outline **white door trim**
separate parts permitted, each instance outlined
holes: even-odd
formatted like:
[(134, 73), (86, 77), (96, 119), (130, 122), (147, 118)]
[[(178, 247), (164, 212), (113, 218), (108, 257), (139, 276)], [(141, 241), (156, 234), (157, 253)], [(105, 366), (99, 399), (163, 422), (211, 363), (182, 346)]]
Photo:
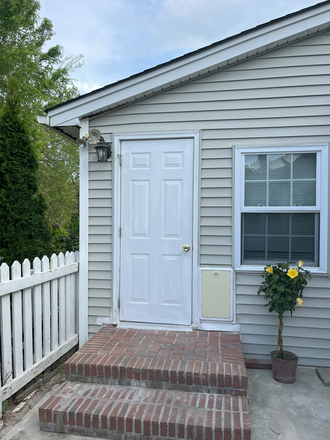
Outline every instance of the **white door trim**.
[(120, 287), (120, 240), (119, 233), (121, 208), (120, 203), (121, 198), (120, 177), (120, 155), (121, 142), (127, 140), (136, 140), (175, 139), (186, 138), (193, 139), (194, 156), (193, 197), (193, 247), (196, 252), (193, 252), (192, 283), (192, 327), (197, 328), (199, 325), (201, 303), (200, 280), (198, 267), (199, 249), (199, 190), (199, 155), (200, 145), (199, 132), (172, 132), (170, 133), (119, 134), (114, 136), (112, 157), (113, 165), (113, 273), (112, 296), (112, 310), (111, 323), (119, 325), (119, 320), (118, 302)]

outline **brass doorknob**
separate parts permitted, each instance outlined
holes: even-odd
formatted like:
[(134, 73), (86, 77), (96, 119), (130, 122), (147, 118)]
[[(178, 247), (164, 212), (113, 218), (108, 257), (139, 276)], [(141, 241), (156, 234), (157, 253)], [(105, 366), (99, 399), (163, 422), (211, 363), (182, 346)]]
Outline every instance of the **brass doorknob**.
[(184, 244), (183, 249), (185, 252), (189, 252), (190, 248), (190, 246), (189, 245), (185, 245)]

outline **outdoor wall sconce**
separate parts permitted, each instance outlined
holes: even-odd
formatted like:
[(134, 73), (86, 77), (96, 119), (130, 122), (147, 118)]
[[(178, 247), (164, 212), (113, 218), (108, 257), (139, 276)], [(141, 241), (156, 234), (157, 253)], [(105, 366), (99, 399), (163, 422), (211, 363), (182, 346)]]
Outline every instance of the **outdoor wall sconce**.
[(106, 162), (109, 157), (110, 159), (111, 155), (111, 142), (105, 142), (103, 137), (101, 135), (99, 139), (99, 140), (95, 146), (94, 147), (97, 153), (98, 161), (99, 162)]

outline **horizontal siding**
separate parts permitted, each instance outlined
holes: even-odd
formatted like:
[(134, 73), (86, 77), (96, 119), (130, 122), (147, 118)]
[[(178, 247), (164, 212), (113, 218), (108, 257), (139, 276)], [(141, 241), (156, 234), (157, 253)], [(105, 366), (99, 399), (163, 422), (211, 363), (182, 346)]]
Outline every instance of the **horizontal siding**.
[[(200, 130), (201, 149), (200, 154), (200, 236), (199, 261), (202, 266), (231, 267), (233, 259), (232, 251), (233, 199), (233, 146), (280, 146), (325, 143), (330, 142), (330, 33), (325, 33), (264, 54), (192, 82), (152, 96), (142, 101), (94, 118), (92, 124), (106, 134), (188, 131)], [(90, 208), (89, 228), (90, 238), (90, 271), (93, 277), (89, 282), (90, 295), (96, 298), (99, 291), (103, 302), (105, 292), (109, 292), (109, 305), (111, 298), (111, 275), (112, 253), (106, 248), (112, 244), (112, 204), (111, 161), (106, 166), (110, 169), (101, 169), (95, 165), (95, 152), (90, 148), (90, 179), (89, 186)], [(276, 319), (268, 315), (261, 298), (255, 298), (259, 282), (243, 275), (238, 275), (237, 294), (238, 321), (241, 325), (244, 350), (246, 355), (265, 356), (273, 348)], [(305, 346), (304, 364), (313, 364), (313, 359), (329, 359), (329, 347), (325, 343), (323, 349), (319, 345), (320, 340), (326, 340), (321, 331), (329, 329), (329, 324), (324, 316), (328, 310), (328, 301), (321, 305), (322, 299), (329, 300), (328, 285), (318, 289), (320, 297), (315, 298), (314, 304), (300, 308), (292, 319), (288, 319), (287, 329), (289, 346), (295, 349), (295, 339), (298, 354), (302, 354)], [(89, 333), (97, 332), (97, 308), (94, 301), (90, 304)], [(106, 271), (109, 277), (96, 279), (95, 274)], [(307, 338), (299, 337), (299, 331)], [(104, 315), (109, 312), (105, 306)]]
[[(304, 306), (297, 306), (292, 318), (288, 312), (284, 318), (284, 329), (283, 334), (284, 348), (297, 354), (301, 365), (329, 366), (330, 360), (330, 282), (328, 278), (315, 276), (304, 290)], [(244, 355), (253, 358), (267, 357), (271, 351), (275, 349), (277, 340), (277, 327), (278, 319), (275, 313), (269, 314), (263, 295), (258, 296), (257, 292), (262, 280), (257, 274), (236, 274), (237, 321), (240, 325), (241, 337)]]
[(112, 189), (110, 188), (98, 188), (92, 189), (94, 188), (89, 188), (89, 200), (91, 201), (95, 198), (102, 199), (100, 198), (107, 199), (108, 201), (112, 200)]
[(112, 161), (102, 164), (97, 163), (94, 148), (90, 146), (89, 155), (89, 234), (88, 259), (89, 263), (88, 270), (88, 331), (90, 336), (100, 329), (101, 322), (108, 322), (111, 315), (112, 268)]
[[(200, 261), (202, 265), (232, 266), (232, 250), (228, 251), (228, 240), (232, 233), (232, 145), (266, 146), (328, 142), (330, 137), (330, 76), (329, 72), (330, 58), (329, 54), (330, 34), (326, 33), (292, 45), (285, 47), (233, 66), (190, 83), (151, 97), (140, 102), (95, 119), (98, 128), (120, 133), (137, 132), (201, 130), (200, 223), (201, 230)], [(203, 234), (219, 237), (218, 227), (227, 227), (226, 233), (220, 233), (224, 240), (221, 244), (218, 239), (214, 245), (203, 239)]]

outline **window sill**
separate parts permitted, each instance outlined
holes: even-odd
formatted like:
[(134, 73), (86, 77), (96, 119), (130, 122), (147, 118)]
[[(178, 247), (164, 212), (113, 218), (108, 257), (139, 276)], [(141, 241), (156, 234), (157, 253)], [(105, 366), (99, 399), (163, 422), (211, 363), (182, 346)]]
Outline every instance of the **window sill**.
[[(252, 266), (242, 266), (234, 268), (235, 272), (244, 273), (258, 273), (263, 272), (266, 265), (264, 266), (254, 266), (250, 265)], [(302, 267), (310, 272), (312, 276), (318, 275), (324, 277), (328, 277), (329, 275), (327, 271), (321, 270), (320, 268), (304, 266)]]

